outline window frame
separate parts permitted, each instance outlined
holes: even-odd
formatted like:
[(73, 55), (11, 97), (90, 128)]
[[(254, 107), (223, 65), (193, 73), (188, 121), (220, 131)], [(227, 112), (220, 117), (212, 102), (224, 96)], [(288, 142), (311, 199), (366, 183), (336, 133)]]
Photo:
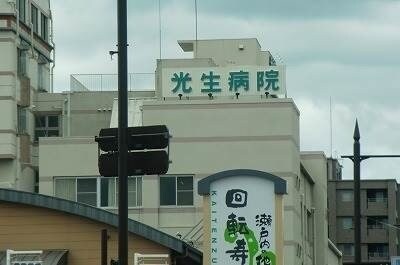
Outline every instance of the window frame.
[[(340, 201), (341, 202), (349, 203), (354, 201), (354, 191), (351, 189), (343, 189), (339, 191)], [(345, 200), (344, 198), (344, 194), (348, 194), (351, 193), (351, 200)]]
[[(25, 24), (26, 22), (26, 0), (18, 0), (16, 1), (17, 3), (17, 7), (19, 14), (19, 20), (23, 23)], [(21, 11), (24, 11), (22, 12), (23, 16), (21, 16)], [(21, 5), (21, 3), (22, 1), (23, 5)]]
[[(195, 185), (194, 179), (195, 181), (194, 175), (162, 175), (161, 177), (160, 175), (159, 186), (159, 207), (162, 208), (178, 208), (176, 207), (183, 208), (191, 208), (195, 207), (194, 193)], [(164, 204), (166, 205), (161, 204), (161, 178), (174, 178), (175, 180), (175, 204)], [(178, 183), (177, 179), (180, 177), (184, 177), (191, 178), (192, 180), (192, 190), (180, 190), (180, 192), (185, 192), (192, 191), (192, 204), (178, 205)]]
[[(58, 114), (36, 114), (34, 118), (35, 122), (34, 131), (34, 141), (38, 142), (37, 141), (39, 140), (39, 136), (37, 136), (37, 131), (43, 131), (45, 132), (45, 136), (40, 136), (43, 137), (60, 137), (61, 135), (62, 130), (61, 125), (61, 115), (57, 113)], [(49, 117), (55, 117), (55, 115), (58, 119), (58, 126), (56, 127), (50, 127), (49, 124)], [(41, 117), (43, 117), (45, 118), (45, 122), (44, 126), (37, 126), (37, 119)], [(49, 132), (56, 132), (54, 131), (58, 131), (58, 135), (56, 136), (48, 136), (49, 134)]]
[[(343, 256), (350, 257), (354, 257), (355, 253), (355, 247), (353, 243), (339, 243), (338, 246), (338, 248), (342, 251), (343, 255)], [(350, 255), (346, 253), (346, 247), (345, 249), (346, 245), (348, 247), (350, 247), (351, 251), (350, 250), (351, 254)]]
[[(340, 229), (348, 231), (346, 230), (354, 230), (354, 220), (352, 216), (341, 216), (339, 217), (338, 218), (338, 222), (340, 226)], [(345, 224), (344, 220), (351, 220), (351, 227), (348, 227), (343, 224)]]
[(18, 77), (26, 77), (28, 74), (28, 59), (27, 52), (25, 49), (17, 48), (17, 73)]
[[(78, 180), (87, 179), (96, 179), (96, 206), (85, 204), (87, 205), (107, 210), (113, 210), (118, 209), (117, 200), (117, 194), (118, 194), (116, 189), (117, 185), (116, 185), (118, 177), (111, 177), (106, 179), (114, 179), (114, 186), (115, 200), (116, 204), (113, 206), (101, 206), (101, 180), (106, 178), (99, 176), (80, 176), (68, 177), (62, 176), (64, 177), (53, 177), (53, 196), (58, 198), (60, 198), (56, 196), (56, 181), (64, 179), (73, 180), (75, 188), (75, 196), (74, 201), (79, 203), (83, 203), (78, 201), (78, 190), (77, 188), (78, 184)], [(142, 197), (140, 199), (140, 205), (138, 205), (138, 179), (141, 178), (141, 189), (143, 190), (143, 176), (130, 176), (127, 178), (135, 179), (136, 189), (135, 194), (136, 192), (136, 206), (129, 206), (128, 204), (128, 209), (138, 209), (143, 208), (143, 192), (141, 191), (140, 193)], [(128, 195), (129, 197), (129, 190)]]
[(17, 105), (17, 134), (20, 135), (24, 135), (28, 134), (28, 113), (26, 107), (24, 107)]
[[(32, 29), (34, 33), (39, 34), (39, 8), (37, 8), (32, 2), (31, 4), (31, 19)], [(34, 21), (34, 18), (36, 18), (36, 21)]]
[(40, 30), (40, 34), (41, 38), (47, 42), (48, 42), (49, 39), (48, 18), (44, 13), (40, 12), (41, 13), (40, 20), (41, 21), (40, 24), (41, 25)]

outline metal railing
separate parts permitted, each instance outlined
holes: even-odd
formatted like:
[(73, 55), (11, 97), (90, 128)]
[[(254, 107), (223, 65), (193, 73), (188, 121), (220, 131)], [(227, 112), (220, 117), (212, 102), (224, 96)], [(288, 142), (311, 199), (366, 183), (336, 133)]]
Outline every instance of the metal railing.
[(368, 203), (377, 203), (375, 202), (380, 203), (387, 203), (387, 200), (389, 200), (385, 197), (369, 197), (371, 198), (367, 198)]
[(193, 246), (197, 248), (202, 245), (203, 231), (203, 219), (201, 219), (181, 240), (185, 241), (193, 243)]
[[(118, 91), (118, 74), (70, 74), (70, 91)], [(155, 90), (155, 73), (128, 73), (128, 91)]]
[(389, 253), (387, 252), (368, 252), (368, 257), (371, 258), (385, 258), (389, 257)]
[(382, 224), (375, 224), (371, 225), (367, 225), (367, 229), (386, 229), (386, 227)]

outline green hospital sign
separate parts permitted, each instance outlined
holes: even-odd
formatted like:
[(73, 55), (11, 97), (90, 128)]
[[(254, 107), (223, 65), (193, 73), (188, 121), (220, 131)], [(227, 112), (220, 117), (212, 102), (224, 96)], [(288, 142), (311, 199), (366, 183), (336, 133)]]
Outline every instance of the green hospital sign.
[(274, 95), (282, 95), (286, 94), (285, 70), (284, 66), (269, 66), (265, 67), (255, 66), (245, 66), (241, 67), (221, 67), (199, 68), (189, 68), (185, 69), (179, 68), (166, 68), (162, 69), (162, 85), (163, 97), (176, 97), (180, 94), (184, 96), (194, 97), (199, 96), (207, 96), (210, 92), (214, 96), (225, 96), (234, 95), (239, 92), (242, 95), (263, 95), (266, 93)]

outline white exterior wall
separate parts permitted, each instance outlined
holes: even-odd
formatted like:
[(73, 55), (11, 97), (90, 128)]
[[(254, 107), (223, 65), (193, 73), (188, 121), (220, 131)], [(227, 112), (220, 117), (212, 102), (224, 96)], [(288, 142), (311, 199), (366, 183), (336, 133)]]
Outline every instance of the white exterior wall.
[[(33, 141), (34, 131), (34, 117), (32, 111), (32, 104), (38, 89), (38, 58), (39, 54), (37, 50), (45, 57), (50, 58), (50, 52), (43, 42), (32, 37), (29, 31), (20, 24), (20, 28), (17, 28), (14, 6), (9, 4), (8, 1), (0, 1), (0, 14), (4, 16), (0, 21), (0, 52), (1, 56), (0, 65), (0, 168), (0, 187), (14, 188), (29, 191), (34, 191), (35, 181), (35, 170), (32, 163), (32, 157), (29, 162), (21, 160), (22, 153), (31, 153), (34, 145)], [(21, 88), (21, 77), (18, 76), (17, 69), (18, 61), (17, 52), (17, 48), (21, 46), (22, 39), (32, 44), (27, 52), (26, 75), (30, 80), (29, 88), (30, 92), (29, 102), (25, 108), (27, 114), (26, 135), (29, 135), (28, 143), (20, 140), (22, 136), (18, 134), (17, 106), (21, 104), (22, 95)], [(26, 1), (26, 25), (30, 27), (31, 16), (30, 2), (34, 3), (39, 9), (39, 33), (40, 31), (40, 13), (44, 13), (49, 17), (50, 11), (49, 0), (34, 0), (32, 1)], [(50, 78), (49, 67), (49, 63), (46, 64), (43, 79), (45, 84), (45, 88), (49, 88)], [(51, 23), (50, 17), (49, 19), (49, 26)], [(50, 34), (50, 26), (48, 31)]]
[[(291, 99), (268, 99), (257, 96), (235, 99), (230, 98), (183, 100), (174, 99), (147, 101), (143, 102), (142, 113), (143, 125), (166, 124), (173, 137), (170, 144), (170, 157), (172, 161), (168, 175), (194, 175), (194, 206), (160, 206), (160, 182), (158, 176), (144, 176), (142, 184), (142, 206), (134, 209), (128, 209), (130, 217), (174, 235), (178, 232), (183, 236), (203, 219), (202, 207), (202, 198), (197, 195), (197, 182), (208, 175), (224, 170), (244, 168), (265, 171), (283, 178), (287, 181), (288, 195), (284, 196), (284, 239), (285, 251), (284, 260), (287, 265), (300, 264), (307, 265), (326, 264), (328, 252), (327, 228), (324, 215), (326, 210), (326, 159), (322, 153), (301, 154), (299, 148), (299, 111)], [(41, 139), (39, 147), (40, 193), (54, 195), (53, 185), (54, 177), (60, 176), (64, 177), (97, 176), (97, 145), (92, 138), (69, 138)], [(270, 53), (261, 51), (257, 41), (251, 40), (210, 42), (208, 47), (207, 41), (199, 41), (193, 57), (210, 59), (194, 59), (191, 65), (222, 65), (227, 63), (244, 64), (264, 64)], [(191, 60), (163, 60), (158, 63), (158, 67), (170, 67), (182, 64), (190, 68)], [(307, 239), (307, 212), (313, 211), (313, 240)], [(238, 55), (237, 46), (239, 42), (244, 43), (246, 48), (254, 55), (242, 57)], [(307, 176), (300, 171), (301, 161), (311, 176)], [(189, 51), (193, 41), (180, 45)]]

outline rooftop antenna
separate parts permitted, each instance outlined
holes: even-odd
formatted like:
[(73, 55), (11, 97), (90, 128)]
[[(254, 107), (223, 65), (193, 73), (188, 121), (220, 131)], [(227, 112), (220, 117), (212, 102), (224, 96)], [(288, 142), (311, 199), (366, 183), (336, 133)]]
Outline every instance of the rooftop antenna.
[(197, 50), (198, 34), (198, 17), (197, 4), (197, 0), (195, 0), (195, 28), (195, 47), (196, 45), (195, 49), (196, 53), (195, 51), (195, 57), (197, 57)]
[(162, 39), (161, 28), (161, 0), (158, 0), (158, 14), (159, 30), (159, 58), (161, 61), (162, 54), (162, 50), (161, 43)]
[(333, 141), (332, 124), (332, 99), (330, 95), (329, 101), (329, 105), (330, 119), (330, 157), (332, 158)]

